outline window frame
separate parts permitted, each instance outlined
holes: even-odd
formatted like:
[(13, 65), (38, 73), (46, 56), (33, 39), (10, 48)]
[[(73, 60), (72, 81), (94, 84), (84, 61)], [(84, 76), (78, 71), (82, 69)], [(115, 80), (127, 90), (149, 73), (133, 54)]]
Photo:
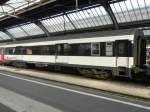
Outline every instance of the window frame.
[[(113, 41), (109, 41), (105, 43), (105, 56), (109, 56), (109, 57), (113, 56)], [(111, 51), (109, 51), (108, 51), (107, 47), (111, 47)], [(110, 53), (111, 52), (111, 55), (106, 54), (109, 52)], [(110, 43), (111, 43), (111, 45), (107, 45)]]
[[(100, 42), (93, 42), (95, 43), (91, 43), (91, 56), (100, 56), (101, 52), (100, 54), (101, 49), (100, 46)], [(98, 54), (94, 54), (93, 52), (94, 50), (93, 49), (93, 45), (95, 45), (98, 44), (99, 46), (99, 50), (98, 48), (99, 53)]]

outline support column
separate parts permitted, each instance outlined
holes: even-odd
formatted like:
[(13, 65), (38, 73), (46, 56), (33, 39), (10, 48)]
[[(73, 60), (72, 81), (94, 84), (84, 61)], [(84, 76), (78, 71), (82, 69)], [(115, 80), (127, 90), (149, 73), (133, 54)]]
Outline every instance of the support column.
[(111, 19), (115, 27), (115, 29), (119, 29), (119, 25), (115, 16), (110, 6), (110, 4), (106, 3), (107, 4), (103, 4), (103, 6), (107, 12)]
[(8, 35), (13, 41), (16, 41), (15, 37), (5, 29), (1, 30)]
[(67, 18), (74, 28), (76, 30), (78, 30), (74, 24), (65, 12), (64, 13), (64, 14)]
[(48, 38), (49, 37), (51, 36), (49, 32), (45, 27), (46, 26), (42, 26), (44, 25), (39, 21), (38, 22), (37, 20), (33, 22), (38, 26), (44, 31)]

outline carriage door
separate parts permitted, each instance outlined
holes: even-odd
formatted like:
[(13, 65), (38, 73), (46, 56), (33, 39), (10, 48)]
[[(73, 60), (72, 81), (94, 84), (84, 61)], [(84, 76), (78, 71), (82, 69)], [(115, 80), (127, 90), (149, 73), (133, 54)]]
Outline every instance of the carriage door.
[(130, 55), (129, 49), (129, 45), (130, 41), (128, 40), (116, 40), (116, 65), (117, 71), (116, 75), (118, 75), (125, 76), (125, 77), (129, 75), (129, 68), (128, 70), (129, 66), (129, 53)]
[(69, 45), (65, 43), (66, 44), (57, 44), (56, 47), (56, 52), (55, 59), (55, 63), (68, 63), (68, 57), (69, 59), (68, 54), (68, 47)]

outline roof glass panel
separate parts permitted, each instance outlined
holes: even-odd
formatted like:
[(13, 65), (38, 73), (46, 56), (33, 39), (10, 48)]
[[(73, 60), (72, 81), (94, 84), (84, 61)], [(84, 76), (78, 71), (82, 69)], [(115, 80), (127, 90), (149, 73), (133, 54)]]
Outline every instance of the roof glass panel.
[(38, 2), (41, 3), (39, 2), (43, 0), (9, 0), (9, 1), (4, 4), (5, 5), (0, 6), (0, 17), (7, 16), (9, 15), (9, 17), (12, 13), (12, 15), (16, 13), (14, 12), (21, 10), (30, 6), (34, 4), (37, 4)]
[(41, 20), (41, 22), (49, 32), (56, 32), (69, 30), (73, 30), (75, 28), (73, 26), (66, 15), (59, 15), (61, 16), (53, 17), (43, 20)]
[(68, 30), (72, 30), (86, 28), (100, 26), (105, 25), (112, 24), (112, 22), (109, 16), (105, 10), (102, 6), (97, 6), (93, 8), (85, 8), (82, 10), (72, 11), (72, 12), (70, 11), (65, 13), (67, 14), (63, 15), (57, 15), (55, 18), (54, 16), (50, 18), (42, 20), (41, 21), (42, 24), (47, 28), (49, 32), (56, 32)]
[(145, 36), (149, 35), (150, 37), (150, 29), (145, 29), (147, 30), (143, 30), (144, 35), (147, 35)]
[(23, 30), (31, 36), (36, 35), (44, 34), (43, 30), (40, 29), (36, 24), (32, 23), (25, 25), (19, 27), (22, 27)]
[(0, 38), (3, 40), (7, 40), (11, 38), (5, 33), (1, 31), (0, 32)]
[(144, 20), (150, 19), (150, 1), (148, 0), (128, 0), (120, 2), (112, 4), (111, 3), (111, 7), (116, 17), (118, 22), (120, 23), (129, 22), (135, 21)]
[(6, 30), (16, 38), (27, 37), (29, 35), (20, 27), (17, 27), (13, 28)]
[(98, 7), (87, 9), (76, 11), (72, 13), (70, 13), (69, 11), (68, 16), (76, 27), (76, 28), (80, 29), (82, 28), (93, 27), (105, 25), (112, 24), (112, 22), (110, 18), (105, 10), (102, 6), (98, 6)]
[(4, 39), (0, 37), (0, 41), (2, 41)]

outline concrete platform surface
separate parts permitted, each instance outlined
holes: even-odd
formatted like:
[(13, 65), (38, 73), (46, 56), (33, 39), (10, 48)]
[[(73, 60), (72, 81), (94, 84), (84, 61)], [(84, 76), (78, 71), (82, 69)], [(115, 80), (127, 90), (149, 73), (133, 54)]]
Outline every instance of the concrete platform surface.
[(0, 112), (15, 112), (15, 111), (6, 106), (2, 104), (0, 104)]
[(0, 66), (0, 70), (2, 71), (6, 71), (19, 74), (21, 75), (25, 75), (40, 78), (50, 80), (66, 83), (82, 86), (91, 88), (95, 89), (99, 89), (101, 90), (113, 92), (121, 94), (123, 94), (136, 97), (142, 98), (150, 100), (150, 86), (147, 86), (138, 84), (123, 82), (103, 80), (99, 80), (86, 78), (78, 76), (68, 75), (67, 73), (67, 75), (60, 73), (47, 72), (35, 70), (28, 69), (16, 68), (12, 67)]
[[(0, 112), (62, 112), (62, 111), (57, 109), (53, 107), (42, 103), (34, 100), (30, 98), (24, 96), (16, 93), (7, 89), (5, 89), (1, 87), (0, 86)], [(4, 105), (2, 107), (1, 104)], [(7, 105), (7, 107), (4, 106), (5, 105)], [(8, 107), (10, 108), (7, 108)]]

